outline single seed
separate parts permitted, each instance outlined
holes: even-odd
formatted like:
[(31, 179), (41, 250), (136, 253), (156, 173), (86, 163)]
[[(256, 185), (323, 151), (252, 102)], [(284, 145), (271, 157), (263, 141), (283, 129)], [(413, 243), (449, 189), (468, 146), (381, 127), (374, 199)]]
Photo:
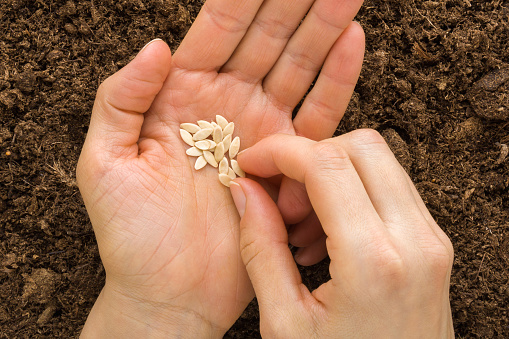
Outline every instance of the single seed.
[(220, 161), (219, 166), (219, 173), (228, 175), (228, 170), (229, 166), (228, 165), (228, 161), (226, 157), (225, 157)]
[(186, 152), (187, 155), (192, 156), (199, 156), (203, 155), (203, 151), (195, 147), (190, 147)]
[(209, 151), (203, 151), (203, 155), (206, 161), (212, 166), (216, 168), (218, 167), (218, 164), (214, 157), (214, 155)]
[(203, 155), (198, 157), (195, 163), (195, 169), (198, 170), (199, 170), (206, 166), (207, 162), (204, 157)]
[(235, 137), (231, 143), (229, 150), (229, 155), (230, 159), (233, 159), (237, 154), (240, 148), (240, 139), (237, 135), (237, 137)]
[(224, 151), (225, 153), (229, 150), (231, 143), (232, 139), (232, 135), (230, 134), (226, 136), (223, 140), (224, 147)]
[(194, 146), (199, 149), (205, 151), (205, 150), (209, 150), (215, 147), (216, 145), (213, 141), (209, 140), (200, 140), (202, 141), (197, 141)]
[(236, 175), (232, 168), (228, 168), (228, 173), (227, 175), (232, 179), (230, 180), (234, 180), (236, 177)]
[(192, 134), (196, 133), (196, 132), (200, 131), (201, 128), (197, 125), (192, 123), (182, 123), (180, 126), (180, 128), (185, 130), (191, 133)]
[(221, 183), (227, 187), (230, 187), (230, 183), (232, 180), (228, 175), (220, 173), (219, 175), (219, 179)]
[(198, 141), (206, 139), (209, 135), (210, 136), (213, 131), (213, 129), (208, 128), (206, 129), (202, 129), (194, 134), (193, 139), (194, 141)]
[(231, 134), (233, 134), (234, 128), (234, 124), (235, 123), (231, 122), (229, 123), (228, 123), (226, 127), (223, 128), (223, 135), (225, 136)]
[(218, 143), (222, 141), (223, 139), (223, 134), (222, 130), (220, 126), (218, 126), (214, 128), (213, 134), (213, 138), (214, 142)]
[(224, 158), (224, 146), (223, 142), (219, 142), (216, 146), (215, 148), (214, 155), (216, 161), (219, 162)]
[(241, 169), (237, 161), (233, 159), (231, 161), (231, 167), (236, 174), (240, 177), (245, 178), (246, 176), (245, 172)]
[(187, 131), (183, 129), (180, 129), (180, 133), (181, 137), (185, 143), (186, 143), (191, 146), (194, 146), (194, 143), (192, 135)]
[(217, 145), (214, 141), (210, 140), (207, 141), (209, 141), (209, 145), (210, 145), (208, 150), (212, 151), (213, 153), (215, 149), (215, 148)]
[(211, 123), (204, 120), (200, 120), (197, 122), (200, 128), (204, 129), (211, 128), (213, 129), (214, 127)]
[(224, 128), (228, 125), (228, 121), (222, 116), (220, 115), (216, 115), (216, 121), (219, 126), (224, 130)]

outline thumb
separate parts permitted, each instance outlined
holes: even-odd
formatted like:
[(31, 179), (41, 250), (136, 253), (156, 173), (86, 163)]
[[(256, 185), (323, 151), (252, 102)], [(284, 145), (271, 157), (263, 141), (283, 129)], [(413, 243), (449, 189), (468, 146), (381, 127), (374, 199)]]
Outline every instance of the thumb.
[(258, 183), (249, 179), (237, 179), (231, 183), (230, 189), (241, 218), (240, 225), (240, 247), (241, 255), (256, 294), (262, 317), (280, 314), (281, 310), (294, 306), (294, 302), (298, 300), (304, 300), (305, 294), (311, 295), (302, 283), (301, 277), (288, 246), (288, 237), (285, 225), (277, 207), (268, 194)]
[(100, 151), (107, 151), (115, 156), (137, 154), (137, 144), (144, 119), (143, 113), (149, 110), (150, 106), (161, 89), (169, 73), (171, 64), (171, 53), (168, 45), (158, 38), (148, 43), (129, 64), (103, 82), (98, 89), (86, 142), (85, 147), (92, 145), (100, 147)]

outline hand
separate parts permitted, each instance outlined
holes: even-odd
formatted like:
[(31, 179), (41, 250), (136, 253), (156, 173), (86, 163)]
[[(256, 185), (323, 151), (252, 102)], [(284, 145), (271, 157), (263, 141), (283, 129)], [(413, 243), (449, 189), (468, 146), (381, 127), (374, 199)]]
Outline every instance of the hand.
[[(179, 137), (179, 123), (213, 119), (219, 113), (234, 123), (245, 148), (266, 136), (275, 133), (299, 134), (318, 139), (330, 136), (335, 129), (347, 105), (360, 71), (364, 47), (363, 32), (359, 25), (351, 22), (361, 4), (362, 0), (309, 0), (296, 2), (288, 0), (244, 0), (240, 1), (208, 0), (173, 58), (166, 44), (161, 41), (152, 42), (128, 65), (103, 83), (98, 90), (89, 130), (77, 169), (77, 178), (97, 239), (106, 274), (106, 283), (85, 325), (82, 336), (156, 336), (177, 336), (183, 333), (190, 337), (221, 336), (231, 326), (254, 296), (252, 288), (239, 253), (239, 218), (228, 189), (219, 184), (216, 169), (193, 170), (194, 160), (185, 154), (186, 146)], [(312, 91), (308, 94), (295, 120), (291, 119), (293, 109), (305, 94), (321, 67), (321, 72)]]
[[(449, 239), (434, 221), (409, 178), (379, 134), (372, 130), (358, 130), (333, 139), (317, 142), (305, 138), (285, 135), (270, 136), (238, 155), (239, 165), (248, 172), (265, 178), (281, 173), (306, 185), (310, 200), (326, 235), (327, 250), (330, 257), (330, 280), (311, 293), (303, 284), (289, 248), (286, 229), (277, 207), (260, 185), (249, 179), (236, 179), (230, 188), (241, 217), (241, 254), (254, 287), (260, 310), (262, 336), (268, 338), (412, 338), (416, 337), (439, 338), (454, 338), (449, 298), (449, 283), (453, 258), (453, 249)], [(313, 257), (320, 248), (307, 248), (300, 256)]]

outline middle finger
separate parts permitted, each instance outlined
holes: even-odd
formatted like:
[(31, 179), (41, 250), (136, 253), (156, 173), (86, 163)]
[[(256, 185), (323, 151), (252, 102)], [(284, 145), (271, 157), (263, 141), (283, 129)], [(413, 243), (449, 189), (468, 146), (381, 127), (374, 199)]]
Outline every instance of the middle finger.
[(269, 0), (264, 2), (243, 39), (228, 62), (221, 68), (221, 72), (227, 72), (231, 73), (245, 81), (253, 82), (257, 82), (263, 78), (270, 70), (286, 45), (288, 41), (309, 9), (314, 0), (302, 0), (298, 1), (290, 0)]
[(291, 108), (297, 105), (309, 88), (322, 66), (332, 47), (352, 21), (362, 4), (362, 0), (316, 0), (312, 7), (301, 25), (288, 43), (272, 69), (263, 82), (263, 87), (278, 103)]
[(282, 174), (305, 184), (312, 204), (328, 237), (333, 248), (340, 249), (344, 253), (353, 248), (364, 248), (369, 238), (386, 233), (381, 221), (372, 204), (360, 178), (347, 153), (338, 145), (338, 139), (332, 139), (319, 143), (300, 137), (279, 134), (267, 137), (238, 155), (238, 160), (241, 167), (247, 172), (260, 177), (270, 177), (277, 174)]

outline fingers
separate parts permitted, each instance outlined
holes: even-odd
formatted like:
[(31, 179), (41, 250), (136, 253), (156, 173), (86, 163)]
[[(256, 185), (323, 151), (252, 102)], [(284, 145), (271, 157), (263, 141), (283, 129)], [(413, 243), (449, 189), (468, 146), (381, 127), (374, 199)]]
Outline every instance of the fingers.
[[(419, 232), (430, 233), (431, 229), (417, 202), (411, 187), (408, 183), (407, 176), (403, 169), (379, 133), (373, 130), (365, 129), (352, 132), (339, 137), (342, 145), (349, 154), (353, 164), (362, 179), (363, 184), (372, 202), (380, 217), (393, 233), (402, 233), (407, 237), (419, 236)], [(424, 223), (427, 227), (422, 227)]]
[[(364, 52), (364, 34), (360, 25), (352, 22), (336, 42), (328, 56), (320, 75), (313, 89), (308, 95), (293, 122), (297, 134), (315, 140), (320, 140), (333, 135), (347, 107), (359, 76), (362, 64)], [(294, 199), (298, 196), (294, 193), (299, 190), (295, 183), (284, 181), (281, 190), (278, 205), (286, 223), (294, 223), (307, 214), (308, 210), (304, 204), (300, 210), (296, 205), (304, 198)], [(295, 209), (296, 213), (294, 219), (288, 219)], [(296, 96), (295, 101), (301, 100)], [(308, 89), (302, 88), (301, 92)], [(295, 200), (297, 204), (292, 204)]]
[(343, 150), (335, 139), (317, 143), (305, 138), (279, 134), (268, 137), (238, 155), (239, 164), (246, 172), (263, 177), (269, 177), (280, 173), (305, 184), (311, 202), (322, 224), (323, 229), (336, 248), (348, 249), (358, 246), (363, 247), (362, 242), (374, 232), (381, 232), (381, 222), (347, 153)]
[(153, 101), (160, 90), (169, 72), (171, 61), (171, 53), (167, 44), (160, 40), (155, 40), (150, 43), (126, 66), (103, 82), (99, 88), (94, 106), (89, 130), (84, 148), (98, 147), (100, 152), (104, 152), (113, 157), (130, 157), (138, 155), (137, 143), (144, 118), (143, 114), (149, 109)]
[(287, 224), (294, 224), (303, 220), (306, 216), (310, 214), (312, 210), (311, 202), (310, 202), (304, 185), (287, 177), (283, 177), (281, 182), (277, 204), (284, 221)]
[(349, 103), (361, 70), (364, 53), (364, 34), (360, 25), (353, 21), (336, 42), (328, 56), (314, 87), (307, 96), (293, 122), (297, 135), (301, 135), (314, 140), (319, 140), (331, 137), (334, 133)]
[(316, 241), (324, 235), (324, 233), (320, 222), (317, 216), (313, 210), (306, 218), (300, 222), (291, 226), (289, 230), (289, 235), (288, 235), (290, 244), (296, 247), (306, 247), (310, 245)]
[(238, 0), (234, 1), (222, 0), (207, 0), (203, 6), (195, 21), (188, 32), (175, 54), (174, 61), (176, 66), (188, 70), (219, 70), (226, 62), (235, 50), (251, 24), (263, 0)]
[(452, 265), (452, 260), (454, 256), (454, 249), (450, 239), (449, 238), (435, 221), (426, 206), (418, 192), (409, 176), (405, 173), (406, 178), (409, 185), (414, 196), (416, 202), (421, 211), (422, 214), (426, 219), (432, 230), (444, 245), (447, 249), (450, 255), (451, 259), (451, 267)]
[(269, 0), (264, 2), (242, 41), (230, 59), (221, 70), (223, 72), (231, 72), (237, 74), (237, 77), (250, 82), (257, 82), (263, 78), (269, 72), (280, 55), (285, 46), (311, 5), (313, 0), (296, 1), (290, 0)]
[(310, 266), (318, 263), (327, 257), (327, 253), (326, 240), (327, 238), (323, 233), (321, 237), (307, 247), (301, 248), (298, 250), (294, 257), (297, 263), (303, 266)]
[(269, 305), (278, 305), (276, 311), (286, 305), (291, 306), (287, 301), (303, 300), (303, 293), (309, 295), (309, 291), (302, 289), (301, 278), (289, 249), (286, 228), (277, 207), (270, 197), (259, 184), (249, 179), (237, 179), (231, 185), (231, 192), (238, 210), (241, 217), (240, 228), (240, 247), (241, 255), (254, 288), (261, 310), (267, 310)]
[(292, 226), (289, 231), (289, 243), (299, 248), (294, 257), (297, 263), (304, 266), (312, 265), (317, 263), (322, 260), (327, 256), (326, 239), (327, 238), (322, 228), (322, 226), (316, 214), (312, 212), (301, 222)]
[[(293, 108), (302, 99), (321, 68), (332, 47), (351, 22), (363, 2), (356, 0), (317, 0), (312, 7), (301, 25), (289, 42), (274, 66), (263, 82), (264, 88), (280, 104)], [(347, 51), (353, 46), (343, 44)]]

